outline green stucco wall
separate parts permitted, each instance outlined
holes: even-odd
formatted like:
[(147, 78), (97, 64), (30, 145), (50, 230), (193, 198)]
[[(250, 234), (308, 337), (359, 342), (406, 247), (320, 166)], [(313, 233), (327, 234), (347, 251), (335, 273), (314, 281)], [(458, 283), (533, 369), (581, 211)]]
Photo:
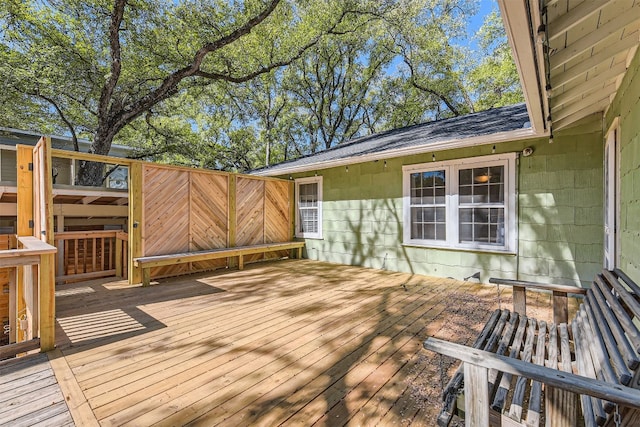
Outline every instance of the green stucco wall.
[[(534, 155), (519, 160), (518, 173), (519, 234), (518, 255), (512, 255), (436, 249), (402, 245), (402, 165), (432, 162), (432, 153), (387, 160), (386, 165), (381, 161), (350, 165), (347, 173), (345, 166), (293, 175), (293, 179), (316, 174), (323, 176), (323, 240), (306, 239), (306, 256), (310, 259), (437, 276), (463, 278), (480, 270), (483, 283), (494, 277), (541, 281), (563, 284), (587, 285), (601, 268), (603, 255), (602, 168), (603, 156), (602, 135), (599, 124), (588, 126), (585, 134), (575, 130), (568, 136), (557, 135), (553, 144), (543, 139), (497, 144), (496, 153), (520, 151), (529, 145), (534, 148)], [(492, 145), (436, 152), (436, 161), (492, 154)]]
[(605, 128), (609, 129), (615, 118), (619, 116), (620, 136), (620, 169), (619, 173), (620, 185), (620, 213), (618, 235), (620, 242), (619, 267), (627, 273), (634, 280), (640, 284), (640, 49), (632, 62), (605, 119)]

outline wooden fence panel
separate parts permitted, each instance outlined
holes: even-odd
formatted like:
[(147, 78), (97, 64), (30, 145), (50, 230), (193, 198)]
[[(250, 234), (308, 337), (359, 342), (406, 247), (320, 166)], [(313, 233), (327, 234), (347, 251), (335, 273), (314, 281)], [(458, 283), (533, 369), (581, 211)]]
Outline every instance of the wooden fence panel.
[[(228, 246), (228, 179), (226, 175), (218, 175), (193, 171), (191, 175), (190, 194), (190, 251), (198, 251), (217, 248), (224, 248)], [(227, 263), (227, 259), (220, 259), (193, 263), (192, 270), (204, 270), (224, 267)]]
[[(290, 222), (289, 187), (289, 183), (284, 181), (265, 181), (265, 194), (264, 243), (271, 243), (284, 242), (289, 240), (290, 230)], [(265, 258), (277, 258), (287, 256), (288, 251), (277, 251), (265, 254)]]
[[(237, 181), (236, 206), (237, 220), (236, 245), (239, 246), (251, 245), (264, 243), (264, 203), (265, 181), (251, 178), (238, 176)], [(264, 258), (263, 254), (249, 255), (245, 257), (245, 262), (249, 262), (259, 260)]]
[[(229, 174), (144, 164), (143, 168), (142, 191), (143, 206), (142, 225), (142, 256), (146, 256), (192, 252), (210, 249), (289, 241), (291, 228), (290, 185), (287, 181), (271, 180), (241, 175), (233, 175), (230, 180)], [(151, 276), (156, 278), (197, 271), (226, 267), (228, 259), (177, 265), (152, 269)], [(288, 256), (285, 251), (245, 256), (244, 263), (269, 258)]]
[[(145, 165), (143, 169), (143, 203), (144, 209), (143, 216), (144, 220), (142, 234), (143, 255), (148, 256), (185, 252), (189, 251), (189, 171), (149, 165)], [(185, 264), (177, 265), (157, 268), (152, 271), (152, 276), (165, 276), (189, 272), (189, 266)]]

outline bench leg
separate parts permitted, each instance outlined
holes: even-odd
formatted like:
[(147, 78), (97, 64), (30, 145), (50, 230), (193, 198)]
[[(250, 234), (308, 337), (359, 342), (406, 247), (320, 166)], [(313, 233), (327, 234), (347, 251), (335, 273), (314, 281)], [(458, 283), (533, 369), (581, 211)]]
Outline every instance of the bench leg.
[(297, 249), (297, 257), (298, 259), (302, 259), (302, 249), (304, 248), (300, 247), (298, 248)]
[(489, 410), (488, 375), (488, 369), (470, 364), (471, 363), (464, 363), (464, 371), (465, 415), (465, 424), (467, 427), (472, 426), (489, 426)]
[(239, 255), (238, 258), (238, 269), (243, 271), (244, 265), (243, 255)]
[(142, 271), (142, 281), (143, 287), (149, 286), (150, 284), (150, 268), (143, 268)]

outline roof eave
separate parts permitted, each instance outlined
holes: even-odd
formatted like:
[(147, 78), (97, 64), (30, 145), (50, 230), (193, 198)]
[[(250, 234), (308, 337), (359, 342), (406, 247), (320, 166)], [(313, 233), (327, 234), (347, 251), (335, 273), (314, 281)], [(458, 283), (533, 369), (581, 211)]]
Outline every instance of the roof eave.
[[(535, 42), (531, 27), (537, 28), (540, 22), (532, 22), (539, 18), (535, 13), (531, 17), (525, 1), (503, 0), (498, 0), (505, 29), (519, 75), (527, 109), (533, 130), (539, 135), (544, 135), (548, 130), (546, 124), (546, 112), (548, 108), (544, 80), (544, 67), (543, 58), (542, 45)], [(531, 8), (539, 7), (538, 0), (533, 0), (529, 3)]]
[(537, 138), (544, 136), (530, 128), (526, 128), (467, 138), (446, 140), (442, 141), (414, 146), (388, 150), (374, 153), (306, 164), (287, 167), (282, 167), (275, 170), (268, 169), (259, 171), (252, 172), (252, 174), (262, 176), (277, 176), (295, 173), (299, 173), (336, 167), (378, 160), (386, 160), (394, 158), (431, 152), (436, 152), (450, 149), (465, 148), (481, 145), (485, 145)]

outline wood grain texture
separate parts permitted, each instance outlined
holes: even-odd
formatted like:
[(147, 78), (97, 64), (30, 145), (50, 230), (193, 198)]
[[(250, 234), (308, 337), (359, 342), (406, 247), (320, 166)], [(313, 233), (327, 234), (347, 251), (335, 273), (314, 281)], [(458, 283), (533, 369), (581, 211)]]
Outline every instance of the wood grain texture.
[[(142, 223), (142, 254), (133, 254), (133, 258), (149, 256), (203, 251), (220, 248), (289, 241), (292, 218), (290, 204), (290, 185), (288, 181), (262, 179), (246, 176), (144, 164), (141, 195), (143, 208)], [(153, 268), (151, 272), (151, 278), (165, 277), (191, 272), (209, 270), (233, 265), (236, 260), (222, 259), (209, 259), (186, 264), (169, 265)], [(245, 262), (288, 256), (287, 251), (276, 251), (271, 253), (246, 255)]]
[[(190, 240), (189, 251), (199, 251), (227, 247), (228, 225), (228, 178), (223, 175), (215, 175), (207, 173), (190, 172), (191, 176), (190, 185)], [(203, 270), (226, 266), (226, 260), (213, 260), (193, 263), (192, 270)]]

